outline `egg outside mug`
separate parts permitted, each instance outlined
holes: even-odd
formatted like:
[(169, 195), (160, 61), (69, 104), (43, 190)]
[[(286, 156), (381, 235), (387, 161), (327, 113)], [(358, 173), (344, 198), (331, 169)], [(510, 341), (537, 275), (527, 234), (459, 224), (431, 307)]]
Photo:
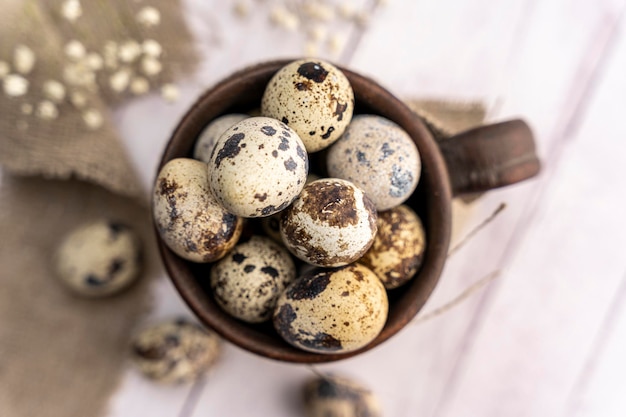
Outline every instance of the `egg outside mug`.
[[(404, 286), (389, 291), (389, 315), (384, 329), (372, 342), (360, 350), (338, 354), (318, 354), (297, 349), (283, 341), (273, 328), (271, 322), (255, 325), (242, 322), (230, 316), (218, 306), (212, 297), (209, 282), (211, 264), (198, 264), (181, 259), (165, 245), (157, 233), (158, 246), (166, 269), (179, 293), (201, 321), (231, 342), (247, 350), (272, 359), (300, 363), (316, 363), (333, 361), (353, 356), (368, 350), (390, 338), (410, 322), (426, 302), (438, 281), (447, 256), (451, 230), (451, 203), (453, 196), (483, 191), (518, 182), (536, 175), (540, 168), (531, 131), (523, 121), (515, 120), (477, 128), (437, 142), (422, 121), (402, 102), (372, 80), (346, 69), (341, 68), (351, 83), (355, 97), (355, 114), (377, 114), (393, 121), (407, 131), (419, 149), (422, 165), (421, 177), (417, 189), (406, 203), (418, 213), (425, 225), (427, 244), (422, 265), (416, 276)], [(230, 113), (243, 113), (258, 108), (265, 88), (272, 76), (290, 60), (263, 63), (237, 72), (219, 83), (201, 96), (185, 115), (174, 132), (164, 151), (159, 169), (172, 158), (191, 157), (195, 142), (205, 126), (216, 117)], [(314, 153), (311, 158), (312, 164), (318, 159)]]

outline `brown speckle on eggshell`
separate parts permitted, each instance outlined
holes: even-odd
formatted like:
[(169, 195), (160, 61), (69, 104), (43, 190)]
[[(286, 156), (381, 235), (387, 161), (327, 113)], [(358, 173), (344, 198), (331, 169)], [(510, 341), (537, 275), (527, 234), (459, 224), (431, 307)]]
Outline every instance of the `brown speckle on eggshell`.
[(238, 319), (252, 323), (258, 323), (268, 320), (271, 316), (277, 300), (284, 289), (295, 277), (295, 266), (287, 250), (268, 238), (257, 236), (253, 236), (249, 241), (239, 244), (224, 258), (214, 265), (211, 270), (211, 287), (216, 302), (227, 312)]
[(370, 389), (354, 379), (335, 375), (322, 375), (307, 381), (303, 389), (303, 396), (305, 412), (307, 417), (326, 417), (330, 416), (345, 417), (382, 417), (382, 410), (378, 398)]
[(382, 281), (385, 288), (390, 289), (396, 288), (408, 282), (417, 272), (422, 263), (425, 247), (425, 232), (422, 223), (416, 213), (409, 206), (401, 205), (390, 210), (378, 213), (378, 232), (371, 247), (359, 261), (372, 270)]
[(187, 158), (177, 158), (166, 163), (159, 172), (153, 192), (153, 216), (160, 235), (166, 245), (178, 255), (193, 262), (210, 262), (220, 259), (236, 244), (241, 234), (243, 223), (242, 219), (221, 207), (209, 191), (207, 163)]
[(283, 240), (288, 249), (299, 258), (316, 266), (334, 267), (348, 264), (358, 259), (365, 253), (372, 243), (377, 230), (376, 221), (377, 215), (373, 204), (361, 190), (349, 181), (333, 178), (315, 180), (306, 186), (290, 207), (282, 214), (280, 227)]
[(141, 267), (141, 247), (139, 239), (135, 232), (128, 226), (117, 221), (103, 219), (83, 225), (73, 230), (64, 238), (54, 256), (54, 263), (57, 276), (69, 288), (77, 294), (89, 297), (99, 297), (111, 295), (119, 292), (129, 286), (138, 277)]
[(161, 323), (148, 328), (137, 334), (133, 339), (131, 357), (133, 362), (146, 377), (161, 383), (177, 383), (190, 382), (205, 374), (217, 359), (221, 350), (221, 341), (215, 333), (185, 319), (178, 319)]
[(383, 211), (399, 205), (408, 199), (417, 186), (420, 177), (421, 167), (420, 155), (415, 144), (407, 132), (395, 123), (380, 116), (374, 115), (357, 115), (352, 121), (341, 138), (328, 150), (327, 161), (329, 175), (351, 181), (361, 188), (372, 199), (378, 211)]
[(352, 118), (354, 107), (354, 93), (346, 76), (335, 66), (325, 61), (310, 59), (301, 59), (293, 62), (280, 69), (269, 82), (262, 98), (261, 109), (263, 115), (281, 120), (297, 132), (304, 143), (308, 152), (315, 152), (327, 147), (339, 138)]
[(355, 263), (344, 267), (335, 269), (317, 269), (307, 273), (290, 284), (278, 300), (273, 318), (274, 327), (284, 340), (294, 346), (307, 351), (322, 353), (339, 353), (350, 352), (361, 348), (368, 344), (380, 333), (387, 319), (388, 309), (387, 294), (380, 280), (371, 270), (360, 264)]
[(252, 117), (241, 121), (225, 131), (216, 144), (210, 161), (210, 186), (213, 194), (223, 207), (230, 212), (243, 217), (262, 217), (269, 216), (286, 208), (296, 197), (304, 187), (308, 171), (308, 157), (304, 145), (296, 133), (282, 122), (268, 117)]
[(200, 134), (195, 145), (193, 157), (208, 164), (210, 162), (211, 154), (219, 137), (229, 128), (238, 122), (249, 117), (249, 116), (245, 114), (234, 113), (221, 116), (215, 119), (208, 124)]

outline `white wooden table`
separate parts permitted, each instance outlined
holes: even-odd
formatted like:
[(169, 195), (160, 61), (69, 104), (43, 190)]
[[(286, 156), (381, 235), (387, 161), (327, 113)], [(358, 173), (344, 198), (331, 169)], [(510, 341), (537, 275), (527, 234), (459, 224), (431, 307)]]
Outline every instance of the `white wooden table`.
[[(355, 2), (376, 10), (368, 28), (348, 27), (346, 47), (336, 56), (322, 51), (321, 55), (376, 79), (400, 97), (427, 97), (485, 101), (492, 122), (522, 115), (533, 127), (544, 167), (538, 179), (488, 194), (473, 205), (456, 238), (489, 215), (503, 201), (509, 208), (448, 262), (441, 281), (424, 312), (442, 305), (484, 275), (499, 268), (500, 278), (443, 316), (407, 328), (380, 347), (356, 358), (318, 367), (322, 370), (348, 373), (370, 385), (380, 397), (388, 417), (511, 416), (626, 416), (626, 223), (623, 212), (626, 202), (626, 27), (624, 0), (456, 0), (414, 1), (392, 0), (380, 8), (373, 1)], [(181, 115), (204, 89), (237, 68), (271, 58), (302, 56), (305, 37), (273, 27), (266, 19), (272, 1), (254, 1), (253, 14), (244, 20), (232, 14), (232, 3), (213, 0), (185, 0), (185, 7), (204, 59), (196, 77), (183, 81), (181, 101), (169, 106), (155, 96), (137, 100), (118, 111), (115, 118), (148, 189), (161, 151)], [(147, 382), (130, 367), (110, 405), (109, 416), (297, 416), (299, 384), (312, 373), (307, 367), (266, 360), (228, 344), (223, 359), (205, 380), (187, 386), (163, 387)], [(164, 274), (155, 287), (157, 306), (149, 321), (188, 312)]]

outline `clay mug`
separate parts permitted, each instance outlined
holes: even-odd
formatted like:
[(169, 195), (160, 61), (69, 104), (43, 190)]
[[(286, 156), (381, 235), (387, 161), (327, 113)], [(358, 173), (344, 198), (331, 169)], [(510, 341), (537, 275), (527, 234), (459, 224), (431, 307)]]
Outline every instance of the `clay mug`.
[[(519, 119), (476, 128), (447, 139), (436, 141), (422, 120), (401, 101), (372, 80), (347, 69), (341, 68), (351, 83), (355, 96), (355, 114), (377, 114), (393, 121), (407, 131), (418, 147), (422, 162), (422, 173), (417, 189), (406, 203), (414, 209), (422, 219), (426, 231), (427, 243), (421, 269), (409, 283), (388, 293), (390, 309), (386, 325), (376, 339), (360, 350), (338, 354), (318, 354), (297, 349), (283, 341), (273, 328), (271, 322), (258, 325), (248, 324), (231, 317), (218, 306), (212, 297), (209, 282), (210, 264), (198, 264), (184, 260), (172, 252), (157, 235), (158, 244), (163, 262), (170, 277), (180, 294), (199, 319), (226, 339), (244, 349), (269, 358), (298, 363), (316, 363), (333, 361), (360, 354), (387, 340), (407, 325), (421, 309), (437, 284), (445, 262), (450, 242), (452, 198), (465, 194), (481, 192), (519, 182), (534, 176), (539, 172), (540, 164), (536, 154), (533, 136), (527, 124)], [(184, 116), (175, 130), (163, 153), (159, 169), (169, 160), (180, 157), (191, 157), (196, 139), (209, 122), (220, 115), (236, 112), (245, 113), (259, 107), (265, 87), (272, 76), (289, 61), (273, 61), (246, 68), (225, 79), (203, 94)]]

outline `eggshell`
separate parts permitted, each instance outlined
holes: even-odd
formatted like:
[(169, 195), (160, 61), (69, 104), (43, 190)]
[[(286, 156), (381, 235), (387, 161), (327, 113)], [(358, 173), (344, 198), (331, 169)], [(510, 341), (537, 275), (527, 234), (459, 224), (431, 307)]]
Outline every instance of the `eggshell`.
[(141, 267), (141, 247), (139, 238), (130, 227), (120, 222), (103, 219), (83, 225), (70, 232), (62, 241), (54, 257), (56, 274), (62, 282), (77, 294), (90, 297), (98, 297), (111, 295), (119, 292), (135, 281), (139, 274)]
[(153, 215), (156, 226), (165, 244), (178, 255), (193, 262), (212, 262), (219, 259), (235, 246), (241, 234), (243, 221), (237, 216), (226, 211), (215, 199), (209, 191), (207, 164), (196, 160), (185, 158), (177, 158), (166, 163), (158, 174), (153, 192)]
[(211, 287), (216, 302), (227, 312), (238, 319), (252, 323), (258, 323), (268, 320), (271, 316), (277, 300), (280, 294), (289, 283), (295, 279), (295, 265), (287, 250), (268, 238), (253, 236), (249, 241), (237, 245), (228, 255), (213, 266), (211, 270)]
[(386, 289), (397, 288), (412, 279), (421, 265), (424, 256), (426, 237), (422, 223), (416, 213), (409, 206), (401, 205), (390, 210), (378, 213), (377, 227), (378, 231), (373, 244), (367, 252), (359, 261), (372, 270), (381, 280)]
[(300, 195), (281, 216), (280, 229), (284, 244), (298, 258), (317, 266), (335, 267), (348, 264), (358, 259), (365, 253), (372, 243), (377, 230), (376, 221), (377, 215), (374, 206), (361, 190), (348, 181), (334, 178), (315, 180), (306, 186)]
[(352, 121), (341, 138), (329, 149), (327, 156), (328, 171), (330, 176), (341, 178), (351, 181), (363, 190), (374, 203), (378, 211), (383, 211), (399, 205), (408, 199), (417, 186), (421, 171), (421, 160), (417, 147), (406, 131), (392, 121), (376, 115), (357, 115)]
[(269, 216), (282, 210), (292, 202), (304, 187), (308, 171), (308, 157), (303, 144), (297, 134), (282, 122), (268, 117), (251, 117), (240, 122), (231, 127), (219, 138), (212, 155), (210, 165), (210, 183), (211, 191), (221, 205), (230, 212), (243, 217), (260, 217)]
[[(261, 227), (264, 233), (269, 237), (275, 241), (283, 245), (283, 241), (280, 232), (280, 219), (281, 213), (277, 213), (272, 216), (261, 218)], [(321, 178), (317, 175), (309, 172), (307, 179), (305, 184), (307, 184)]]
[(268, 83), (261, 102), (261, 110), (263, 115), (280, 120), (296, 131), (304, 143), (308, 152), (316, 152), (330, 145), (340, 137), (351, 120), (354, 108), (354, 93), (347, 78), (338, 68), (327, 62), (314, 59), (305, 59), (292, 62), (279, 70)]
[(221, 116), (210, 122), (204, 129), (199, 136), (195, 144), (193, 158), (208, 163), (210, 162), (211, 154), (219, 137), (229, 128), (238, 122), (249, 117), (248, 115), (244, 114), (235, 113)]
[(274, 327), (283, 339), (294, 346), (307, 351), (322, 353), (340, 353), (353, 351), (362, 348), (373, 340), (383, 328), (388, 315), (388, 301), (386, 292), (381, 282), (374, 273), (362, 265), (356, 263), (341, 268), (333, 269), (318, 269), (305, 274), (289, 285), (278, 300), (273, 318)]
[(221, 342), (218, 336), (212, 332), (184, 319), (160, 323), (148, 328), (135, 335), (132, 342), (131, 358), (135, 366), (147, 377), (161, 383), (180, 383), (194, 381), (207, 372), (219, 356), (221, 349)]
[(339, 417), (382, 417), (382, 410), (377, 396), (369, 389), (361, 383), (351, 378), (333, 375), (323, 375), (310, 380), (304, 385), (303, 394), (305, 412), (307, 417), (326, 417), (330, 416)]

